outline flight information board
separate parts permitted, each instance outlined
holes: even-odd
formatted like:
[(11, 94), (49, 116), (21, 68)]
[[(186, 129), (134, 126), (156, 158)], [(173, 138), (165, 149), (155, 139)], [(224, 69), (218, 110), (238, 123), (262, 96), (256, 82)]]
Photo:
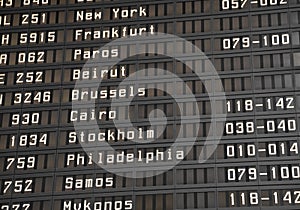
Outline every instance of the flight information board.
[(0, 0), (0, 140), (0, 210), (173, 210), (194, 209), (223, 210), (236, 209), (262, 210), (279, 209), (285, 210), (300, 209), (300, 186), (299, 123), (300, 105), (300, 0), (157, 0), (153, 1), (115, 0)]

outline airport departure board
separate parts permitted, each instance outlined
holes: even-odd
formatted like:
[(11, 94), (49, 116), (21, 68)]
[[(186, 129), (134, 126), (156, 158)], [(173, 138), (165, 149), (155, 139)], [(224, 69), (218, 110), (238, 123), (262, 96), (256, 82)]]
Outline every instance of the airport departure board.
[(300, 115), (300, 0), (151, 0), (0, 0), (0, 206), (0, 210), (215, 210), (285, 210), (300, 209)]

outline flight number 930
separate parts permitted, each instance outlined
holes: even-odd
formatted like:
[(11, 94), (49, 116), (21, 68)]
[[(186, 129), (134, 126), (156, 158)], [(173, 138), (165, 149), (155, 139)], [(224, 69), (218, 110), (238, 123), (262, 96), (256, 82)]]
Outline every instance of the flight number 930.
[(19, 114), (21, 113), (13, 114), (12, 115), (11, 120), (11, 124), (14, 125), (27, 125), (38, 124), (40, 121), (40, 113), (36, 112), (32, 113), (25, 113)]

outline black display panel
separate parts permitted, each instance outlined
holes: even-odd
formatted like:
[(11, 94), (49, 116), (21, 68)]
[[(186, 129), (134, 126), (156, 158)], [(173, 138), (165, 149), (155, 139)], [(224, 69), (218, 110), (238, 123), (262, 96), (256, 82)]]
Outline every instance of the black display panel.
[(300, 209), (299, 118), (300, 82), (300, 0), (189, 0), (125, 1), (91, 0), (0, 0), (0, 136), (0, 210), (173, 210), (194, 209), (223, 210), (236, 209), (263, 210), (276, 209), (285, 210)]

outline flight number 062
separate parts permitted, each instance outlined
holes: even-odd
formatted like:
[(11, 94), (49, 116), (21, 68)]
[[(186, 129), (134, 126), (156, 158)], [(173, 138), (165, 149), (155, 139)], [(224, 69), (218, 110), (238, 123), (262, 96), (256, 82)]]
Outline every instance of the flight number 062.
[(32, 52), (24, 53), (26, 52), (19, 53), (18, 58), (18, 63), (24, 63), (28, 62), (29, 63), (42, 62), (46, 61), (44, 60), (45, 58), (45, 52), (41, 51), (37, 52)]

